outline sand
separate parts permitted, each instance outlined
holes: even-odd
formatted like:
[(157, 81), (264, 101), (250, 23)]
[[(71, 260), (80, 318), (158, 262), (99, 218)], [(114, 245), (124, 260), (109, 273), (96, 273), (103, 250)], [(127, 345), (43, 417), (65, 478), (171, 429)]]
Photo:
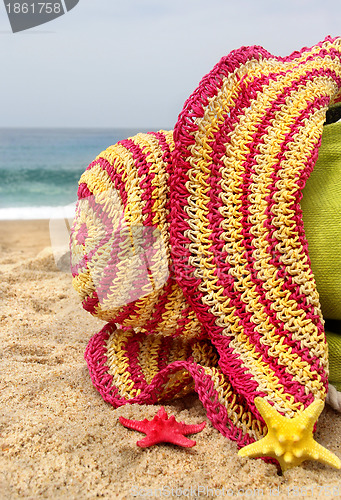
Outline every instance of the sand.
[[(308, 462), (279, 476), (276, 467), (261, 460), (238, 458), (236, 444), (226, 439), (211, 425), (197, 396), (193, 395), (166, 405), (165, 410), (188, 423), (207, 421), (206, 429), (193, 437), (197, 442), (195, 447), (187, 449), (164, 443), (143, 450), (135, 445), (144, 435), (125, 428), (117, 421), (120, 415), (135, 419), (152, 418), (160, 407), (131, 405), (115, 409), (103, 401), (92, 385), (83, 356), (89, 338), (101, 329), (103, 323), (84, 311), (72, 287), (70, 273), (57, 269), (51, 252), (48, 221), (0, 221), (0, 308), (1, 330), (0, 371), (1, 375), (0, 468), (0, 499), (28, 498), (71, 499), (106, 498), (236, 498), (337, 498), (341, 496), (341, 472), (316, 462)], [(341, 415), (327, 406), (318, 420), (316, 440), (341, 458)]]

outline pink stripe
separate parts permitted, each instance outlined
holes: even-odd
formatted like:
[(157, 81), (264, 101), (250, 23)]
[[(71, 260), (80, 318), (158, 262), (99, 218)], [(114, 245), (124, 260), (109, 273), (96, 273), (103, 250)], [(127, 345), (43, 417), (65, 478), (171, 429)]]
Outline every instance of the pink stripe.
[(116, 160), (111, 164), (104, 158), (100, 157), (92, 162), (87, 169), (88, 170), (94, 167), (98, 166), (107, 173), (112, 183), (112, 188), (118, 190), (120, 195), (121, 201), (125, 208), (127, 204), (127, 193), (125, 189), (125, 184), (122, 179), (122, 174), (119, 173), (116, 168)]
[(153, 205), (152, 194), (155, 188), (151, 185), (152, 181), (155, 177), (155, 173), (150, 171), (150, 164), (147, 160), (151, 154), (151, 152), (145, 152), (144, 148), (137, 144), (131, 139), (127, 139), (120, 142), (132, 155), (135, 164), (138, 168), (139, 188), (141, 199), (144, 201), (145, 205), (142, 210), (142, 215), (147, 215), (147, 219), (143, 224), (147, 226), (152, 226), (152, 207)]
[(73, 266), (72, 271), (75, 275), (80, 272), (87, 268), (87, 262), (92, 260), (94, 255), (104, 244), (108, 242), (111, 236), (113, 229), (113, 223), (111, 219), (107, 215), (101, 206), (97, 204), (95, 196), (90, 196), (87, 201), (89, 206), (93, 211), (96, 215), (102, 224), (102, 228), (105, 228), (105, 234), (103, 238), (98, 242), (97, 246), (91, 248), (91, 249), (81, 260), (77, 265)]
[(94, 291), (92, 295), (92, 297), (88, 296), (83, 300), (82, 304), (83, 308), (92, 314), (96, 315), (96, 307), (98, 306), (99, 302), (98, 297), (96, 291)]
[(122, 345), (122, 350), (126, 355), (129, 361), (129, 368), (128, 370), (131, 378), (134, 382), (134, 389), (139, 389), (142, 391), (146, 388), (147, 384), (144, 376), (139, 362), (140, 344), (145, 336), (143, 333), (136, 333), (132, 338), (128, 338), (126, 343)]
[(80, 183), (78, 189), (77, 195), (79, 200), (92, 196), (93, 193), (90, 191), (86, 183)]

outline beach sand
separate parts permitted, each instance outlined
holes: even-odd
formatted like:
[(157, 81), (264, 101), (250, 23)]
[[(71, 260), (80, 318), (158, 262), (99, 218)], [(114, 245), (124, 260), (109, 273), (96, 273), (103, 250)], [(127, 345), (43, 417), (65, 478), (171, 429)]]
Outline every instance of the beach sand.
[[(153, 418), (160, 406), (129, 405), (116, 409), (105, 403), (92, 385), (83, 356), (90, 337), (101, 329), (103, 323), (84, 311), (72, 286), (70, 273), (58, 270), (51, 253), (48, 221), (0, 221), (0, 307), (1, 329), (0, 371), (1, 375), (0, 480), (0, 499), (28, 498), (71, 499), (106, 498), (186, 498), (272, 498), (337, 498), (341, 496), (341, 472), (316, 462), (308, 462), (279, 476), (276, 467), (261, 460), (238, 458), (236, 444), (226, 439), (211, 425), (197, 396), (192, 395), (164, 406), (168, 413), (189, 424), (207, 421), (206, 429), (192, 437), (198, 442), (195, 447), (187, 449), (168, 444), (161, 444), (145, 449), (136, 446), (136, 441), (142, 438), (144, 434), (124, 428), (117, 419), (120, 415), (133, 419)], [(326, 406), (318, 422), (316, 440), (341, 458), (341, 415)]]

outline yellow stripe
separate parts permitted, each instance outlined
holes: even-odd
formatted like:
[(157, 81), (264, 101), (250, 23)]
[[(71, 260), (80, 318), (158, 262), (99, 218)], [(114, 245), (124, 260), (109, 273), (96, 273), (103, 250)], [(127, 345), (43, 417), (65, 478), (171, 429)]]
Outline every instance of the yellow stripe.
[(185, 299), (182, 291), (174, 280), (172, 284), (172, 289), (167, 297), (167, 301), (165, 305), (165, 309), (162, 315), (161, 321), (157, 324), (157, 331), (161, 333), (171, 335), (175, 333), (176, 331), (179, 319), (182, 317), (182, 312), (188, 305)]
[(264, 435), (264, 426), (242, 405), (237, 403), (237, 399), (234, 389), (226, 377), (221, 371), (218, 365), (218, 356), (213, 352), (211, 344), (204, 341), (200, 341), (192, 345), (192, 355), (195, 363), (202, 366), (206, 374), (212, 379), (214, 388), (217, 393), (217, 397), (220, 404), (226, 408), (230, 420), (236, 427), (242, 430), (243, 434), (248, 434), (255, 439), (258, 439)]
[(114, 165), (116, 172), (121, 176), (125, 191), (127, 192), (128, 200), (127, 206), (125, 210), (125, 217), (128, 224), (132, 226), (137, 225), (141, 225), (143, 221), (142, 209), (145, 207), (145, 203), (141, 198), (139, 184), (146, 176), (139, 177), (132, 153), (119, 143), (115, 145), (110, 147), (99, 155), (101, 157), (107, 160), (112, 165)]
[(159, 371), (158, 368), (158, 363), (159, 351), (162, 340), (162, 338), (151, 335), (146, 335), (140, 343), (139, 349), (139, 353), (138, 358), (141, 370), (147, 383), (150, 384)]
[(264, 436), (266, 429), (261, 427), (260, 423), (252, 413), (246, 410), (244, 406), (236, 403), (236, 398), (229, 400), (234, 390), (229, 382), (227, 382), (224, 376), (219, 369), (212, 367), (204, 367), (205, 373), (212, 379), (214, 388), (217, 394), (218, 402), (226, 408), (229, 420), (231, 421), (234, 426), (242, 431), (244, 435), (247, 434), (251, 437), (257, 440)]
[(125, 356), (123, 348), (124, 344), (134, 335), (133, 331), (116, 330), (109, 338), (107, 342), (107, 350), (106, 355), (108, 359), (107, 364), (108, 368), (108, 372), (113, 378), (113, 385), (117, 387), (120, 396), (127, 399), (131, 399), (140, 394), (141, 390), (134, 387), (134, 381), (130, 378), (129, 367), (129, 359)]
[(169, 377), (168, 381), (164, 384), (162, 392), (160, 393), (159, 400), (169, 399), (170, 394), (173, 394), (171, 399), (177, 399), (187, 395), (193, 392), (194, 387), (194, 383), (192, 378), (186, 370), (180, 370), (171, 374)]

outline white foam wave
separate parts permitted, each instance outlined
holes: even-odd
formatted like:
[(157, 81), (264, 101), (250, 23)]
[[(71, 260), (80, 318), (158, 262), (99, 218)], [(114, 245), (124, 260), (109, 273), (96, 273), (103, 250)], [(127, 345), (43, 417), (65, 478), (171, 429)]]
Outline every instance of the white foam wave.
[(0, 208), (0, 220), (28, 220), (45, 219), (49, 220), (54, 219), (73, 219), (75, 212), (76, 203), (65, 206), (54, 206), (20, 207), (14, 207)]

